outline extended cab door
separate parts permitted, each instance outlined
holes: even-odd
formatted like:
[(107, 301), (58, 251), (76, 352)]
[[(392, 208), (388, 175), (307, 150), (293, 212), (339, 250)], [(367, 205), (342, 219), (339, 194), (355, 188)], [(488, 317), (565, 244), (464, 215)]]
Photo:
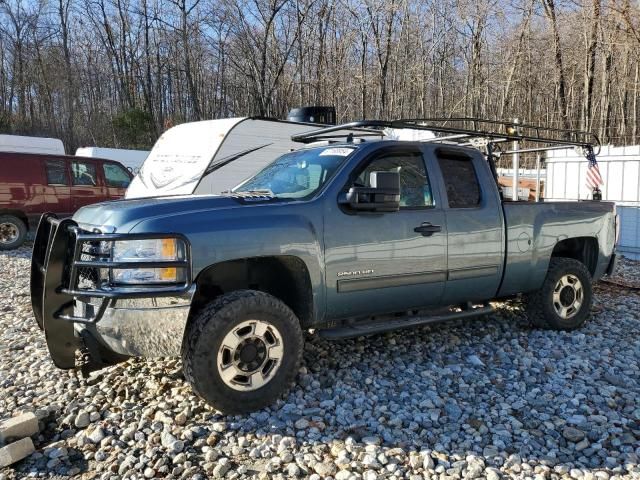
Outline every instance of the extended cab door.
[(504, 244), (504, 229), (501, 202), (495, 183), (487, 164), (480, 154), (471, 153), (467, 150), (453, 147), (438, 146), (432, 149), (439, 168), (447, 230), (448, 267), (447, 282), (443, 299), (443, 304), (452, 304), (491, 299), (495, 296), (502, 276)]
[(405, 310), (438, 304), (442, 297), (446, 276), (446, 227), (443, 209), (438, 200), (437, 188), (432, 181), (420, 149), (406, 146), (390, 146), (373, 153), (355, 169), (344, 188), (345, 192), (352, 186), (368, 186), (370, 171), (399, 171), (401, 184), (401, 207), (399, 211), (387, 213), (357, 213), (339, 205), (336, 198), (326, 203), (324, 235), (327, 295), (327, 318), (339, 318)]

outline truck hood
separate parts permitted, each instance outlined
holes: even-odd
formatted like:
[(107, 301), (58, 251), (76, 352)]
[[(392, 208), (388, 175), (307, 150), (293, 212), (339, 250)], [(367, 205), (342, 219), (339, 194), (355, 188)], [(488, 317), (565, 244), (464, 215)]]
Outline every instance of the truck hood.
[(177, 214), (183, 214), (198, 211), (238, 208), (251, 205), (245, 205), (236, 198), (223, 196), (209, 195), (196, 196), (190, 195), (179, 196), (147, 198), (104, 202), (86, 206), (77, 211), (73, 217), (80, 227), (89, 230), (97, 229), (105, 233), (127, 233), (137, 224), (141, 221), (157, 217), (165, 217)]

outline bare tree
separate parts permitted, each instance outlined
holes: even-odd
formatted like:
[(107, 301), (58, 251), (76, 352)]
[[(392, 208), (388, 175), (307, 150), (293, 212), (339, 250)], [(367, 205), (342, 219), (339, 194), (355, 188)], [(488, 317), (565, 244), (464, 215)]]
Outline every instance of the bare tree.
[[(615, 144), (640, 141), (640, 6), (630, 0), (584, 0), (570, 5), (551, 0), (507, 3), (496, 0), (181, 0), (33, 0), (0, 0), (0, 131), (62, 137), (69, 148), (82, 143), (120, 146), (150, 144), (163, 130), (179, 122), (227, 116), (260, 115), (283, 117), (289, 108), (309, 103), (336, 105), (339, 120), (378, 117), (383, 118), (479, 115), (491, 118), (520, 117), (534, 123), (590, 129)], [(127, 133), (116, 126), (125, 117)]]
[(601, 0), (592, 0), (592, 19), (588, 35), (586, 56), (584, 77), (583, 98), (583, 103), (581, 123), (581, 128), (585, 130), (589, 130), (592, 122), (592, 109), (596, 59), (597, 47), (601, 9)]
[(562, 49), (556, 11), (554, 0), (543, 0), (545, 11), (552, 25), (554, 49), (554, 58), (556, 67), (557, 83), (557, 94), (559, 102), (560, 111), (563, 127), (567, 129), (571, 127), (568, 114), (568, 108), (565, 75), (563, 63)]

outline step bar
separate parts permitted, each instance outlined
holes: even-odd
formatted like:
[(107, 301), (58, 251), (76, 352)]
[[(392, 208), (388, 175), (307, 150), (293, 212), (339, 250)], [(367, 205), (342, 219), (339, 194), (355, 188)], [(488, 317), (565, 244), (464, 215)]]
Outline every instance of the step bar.
[(351, 338), (376, 334), (394, 330), (413, 327), (459, 319), (471, 318), (492, 313), (495, 309), (489, 305), (483, 305), (483, 306), (442, 314), (405, 318), (367, 323), (353, 324), (340, 327), (319, 330), (318, 334), (322, 337), (332, 340)]

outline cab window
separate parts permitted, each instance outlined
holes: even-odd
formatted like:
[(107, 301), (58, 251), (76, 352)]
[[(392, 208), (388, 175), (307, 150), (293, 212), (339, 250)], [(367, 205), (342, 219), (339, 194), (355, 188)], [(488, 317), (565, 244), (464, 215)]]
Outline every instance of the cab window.
[(479, 206), (481, 201), (481, 188), (473, 165), (472, 158), (467, 155), (457, 152), (449, 153), (444, 150), (437, 151), (438, 162), (445, 184), (449, 208), (473, 208)]
[(73, 161), (72, 164), (72, 175), (73, 185), (84, 186), (97, 186), (96, 177), (96, 166), (92, 163), (85, 162), (81, 162)]
[(370, 187), (370, 173), (377, 171), (395, 171), (400, 173), (400, 192), (401, 193), (400, 204), (401, 208), (411, 208), (430, 207), (434, 205), (431, 188), (427, 175), (423, 158), (421, 154), (417, 153), (394, 153), (379, 157), (371, 161), (361, 172), (355, 182), (356, 186)]
[(45, 163), (47, 182), (50, 185), (69, 185), (69, 181), (67, 171), (66, 162), (63, 160), (47, 160)]
[(129, 174), (121, 166), (114, 164), (108, 163), (104, 163), (103, 168), (106, 184), (109, 187), (123, 188), (127, 188), (131, 180)]

